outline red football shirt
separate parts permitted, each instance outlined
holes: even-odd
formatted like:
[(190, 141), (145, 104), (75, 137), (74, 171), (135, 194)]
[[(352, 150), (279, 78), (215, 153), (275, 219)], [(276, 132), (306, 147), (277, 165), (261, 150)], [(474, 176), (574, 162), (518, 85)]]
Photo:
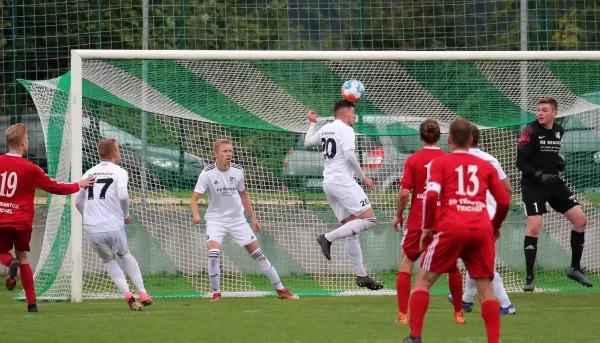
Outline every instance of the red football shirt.
[[(438, 185), (428, 187), (425, 206), (425, 219), (423, 229), (434, 229), (438, 231), (457, 229), (477, 229), (492, 230), (492, 228), (499, 228), (509, 209), (509, 198), (499, 179), (498, 174), (494, 167), (486, 161), (465, 151), (457, 151), (434, 160), (430, 168), (430, 174), (428, 185), (434, 183)], [(486, 208), (486, 193), (488, 189), (498, 204), (497, 211), (492, 223), (489, 218)], [(430, 192), (434, 195), (439, 192), (439, 198), (441, 205), (441, 211), (439, 221), (435, 221), (435, 211), (427, 208), (433, 204), (436, 199), (430, 198)], [(441, 187), (436, 191), (435, 187)]]
[(63, 195), (75, 193), (79, 191), (80, 187), (78, 183), (61, 183), (54, 180), (44, 173), (43, 170), (33, 163), (17, 155), (11, 154), (0, 155), (0, 228), (9, 227), (19, 230), (32, 230), (34, 214), (34, 203), (35, 189), (40, 188), (50, 193)]
[(423, 212), (423, 202), (428, 174), (428, 170), (431, 165), (431, 161), (436, 158), (447, 155), (444, 151), (437, 147), (425, 147), (409, 156), (405, 162), (403, 175), (400, 184), (400, 188), (412, 191), (410, 210), (406, 225), (407, 230), (420, 230), (422, 226)]

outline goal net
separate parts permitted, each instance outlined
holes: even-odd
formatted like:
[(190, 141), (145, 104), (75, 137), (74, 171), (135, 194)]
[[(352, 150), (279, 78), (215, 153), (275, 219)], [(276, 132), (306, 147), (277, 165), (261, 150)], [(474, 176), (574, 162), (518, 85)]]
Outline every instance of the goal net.
[[(405, 157), (421, 148), (417, 129), (423, 119), (435, 118), (443, 129), (442, 148), (448, 150), (446, 139), (449, 125), (454, 118), (467, 118), (482, 130), (481, 148), (499, 159), (515, 191), (497, 249), (497, 264), (508, 291), (521, 290), (525, 267), (523, 245), (526, 218), (520, 206), (520, 174), (515, 165), (517, 138), (524, 124), (535, 120), (536, 102), (540, 97), (553, 96), (559, 101), (559, 122), (565, 129), (561, 151), (567, 166), (562, 176), (573, 191), (589, 220), (583, 262), (589, 280), (600, 285), (600, 164), (600, 61), (561, 61), (561, 53), (506, 55), (501, 62), (492, 54), (471, 53), (464, 61), (466, 54), (426, 53), (407, 55), (400, 53), (313, 53), (282, 56), (280, 52), (261, 52), (260, 60), (251, 51), (228, 57), (226, 52), (169, 52), (186, 56), (162, 58), (164, 51), (149, 55), (130, 50), (121, 60), (116, 50), (108, 57), (96, 51), (96, 58), (83, 58), (82, 67), (54, 80), (21, 81), (32, 95), (44, 129), (50, 175), (60, 181), (69, 180), (99, 162), (95, 146), (102, 138), (115, 138), (121, 147), (122, 167), (129, 171), (132, 223), (126, 227), (130, 250), (139, 261), (149, 293), (157, 297), (200, 297), (210, 295), (204, 225), (192, 226), (189, 201), (200, 171), (213, 162), (212, 142), (223, 137), (233, 141), (234, 161), (244, 167), (248, 191), (263, 230), (257, 236), (262, 249), (281, 275), (284, 286), (300, 295), (390, 294), (394, 292), (402, 235), (391, 228)], [(357, 105), (357, 155), (366, 174), (375, 180), (376, 192), (367, 192), (378, 219), (378, 226), (359, 235), (368, 274), (385, 285), (385, 291), (372, 292), (356, 287), (353, 267), (343, 241), (333, 244), (331, 262), (323, 258), (315, 237), (339, 226), (322, 193), (322, 155), (317, 148), (305, 149), (301, 141), (308, 126), (306, 112), (315, 108), (322, 124), (332, 121), (332, 104), (341, 98), (340, 87), (348, 79), (360, 79), (366, 87), (366, 95)], [(87, 243), (73, 212), (70, 197), (49, 195), (37, 203), (47, 208), (44, 245), (34, 279), (39, 299), (104, 298), (120, 296), (99, 259)], [(538, 246), (535, 283), (539, 291), (588, 291), (565, 276), (570, 263), (570, 225), (564, 217), (548, 208)], [(222, 290), (228, 296), (273, 295), (273, 289), (246, 251), (226, 238), (222, 253)], [(440, 279), (434, 291), (446, 293), (447, 283)], [(534, 60), (555, 56), (554, 60)], [(200, 206), (206, 209), (206, 196)]]

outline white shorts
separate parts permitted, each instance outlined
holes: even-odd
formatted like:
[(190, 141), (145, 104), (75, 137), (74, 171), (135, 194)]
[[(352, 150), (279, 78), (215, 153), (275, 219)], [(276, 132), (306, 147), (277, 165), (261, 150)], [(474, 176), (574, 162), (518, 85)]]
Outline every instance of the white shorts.
[(217, 241), (221, 246), (225, 236), (230, 236), (233, 241), (239, 246), (245, 246), (257, 240), (255, 235), (249, 224), (245, 221), (234, 223), (221, 223), (210, 221), (207, 222), (206, 235), (206, 241)]
[(86, 233), (86, 237), (93, 250), (98, 254), (103, 261), (105, 263), (115, 258), (115, 254), (117, 254), (121, 257), (128, 253), (128, 247), (126, 234), (124, 230), (115, 231), (94, 233)]
[(354, 182), (353, 183), (345, 185), (325, 183), (323, 187), (327, 200), (339, 222), (353, 215), (358, 216), (371, 207), (370, 202), (361, 186)]

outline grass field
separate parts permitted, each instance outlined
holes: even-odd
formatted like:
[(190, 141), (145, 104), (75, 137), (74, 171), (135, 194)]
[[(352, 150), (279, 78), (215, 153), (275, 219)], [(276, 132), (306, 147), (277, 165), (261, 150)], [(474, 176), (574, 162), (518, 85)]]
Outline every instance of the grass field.
[[(39, 303), (40, 313), (34, 314), (26, 313), (26, 303), (11, 301), (12, 294), (0, 289), (0, 322), (4, 324), (4, 336), (7, 342), (151, 342), (374, 342), (400, 342), (409, 332), (408, 327), (393, 325), (397, 313), (395, 296), (333, 297), (305, 297), (297, 301), (281, 301), (273, 297), (259, 298), (224, 298), (221, 302), (211, 303), (205, 298), (171, 299), (156, 299), (155, 304), (140, 312), (130, 311), (123, 300), (102, 300), (86, 301), (82, 304), (60, 303)], [(600, 294), (576, 293), (537, 293), (533, 294), (510, 294), (517, 311), (516, 315), (502, 317), (502, 342), (544, 343), (549, 342), (600, 342), (600, 337), (597, 324), (600, 317)], [(433, 295), (424, 330), (424, 342), (486, 342), (484, 329), (478, 307), (467, 316), (468, 324), (459, 327), (453, 323), (450, 305), (442, 295)]]

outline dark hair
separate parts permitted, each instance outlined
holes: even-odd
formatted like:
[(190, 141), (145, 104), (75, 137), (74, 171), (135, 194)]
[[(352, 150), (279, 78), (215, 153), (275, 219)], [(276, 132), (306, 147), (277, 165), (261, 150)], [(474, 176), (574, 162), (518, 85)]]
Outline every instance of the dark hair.
[(471, 128), (472, 124), (464, 119), (456, 119), (451, 123), (450, 128), (450, 136), (454, 145), (460, 148), (464, 148), (468, 147), (469, 141), (471, 137)]
[(480, 132), (476, 125), (472, 124), (471, 127), (471, 129), (472, 145), (477, 147), (480, 141)]
[(334, 116), (337, 117), (337, 114), (340, 109), (345, 108), (354, 108), (355, 106), (353, 102), (346, 100), (339, 100), (334, 104), (333, 109)]
[(421, 140), (428, 144), (433, 144), (439, 141), (441, 133), (440, 132), (440, 128), (438, 123), (436, 120), (428, 119), (423, 121), (420, 125), (419, 132)]
[(554, 111), (557, 111), (558, 107), (558, 104), (557, 100), (551, 97), (545, 97), (538, 100), (538, 105), (543, 104), (549, 104), (553, 107)]

